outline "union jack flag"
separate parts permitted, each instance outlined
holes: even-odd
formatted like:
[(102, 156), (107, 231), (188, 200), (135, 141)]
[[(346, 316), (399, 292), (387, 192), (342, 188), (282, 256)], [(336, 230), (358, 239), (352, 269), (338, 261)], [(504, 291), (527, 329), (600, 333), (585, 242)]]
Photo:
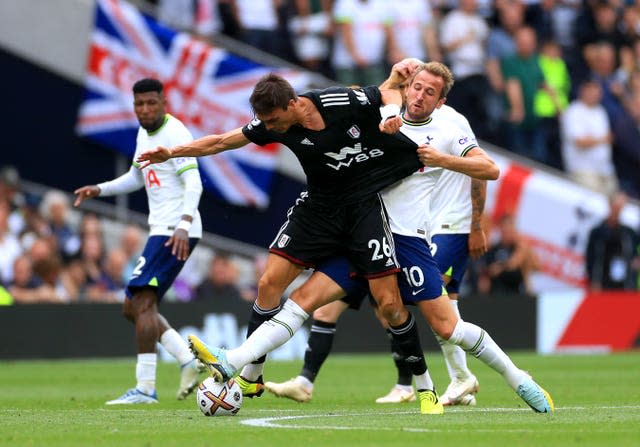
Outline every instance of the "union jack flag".
[[(208, 134), (217, 134), (242, 126), (251, 120), (252, 115), (248, 100), (253, 87), (259, 78), (270, 71), (275, 71), (286, 77), (297, 90), (309, 83), (308, 75), (301, 71), (277, 69), (242, 58), (198, 40), (185, 33), (179, 33), (165, 27), (122, 0), (98, 0), (96, 4), (95, 27), (92, 33), (87, 71), (85, 98), (79, 110), (77, 133), (133, 157), (138, 122), (133, 112), (131, 87), (139, 78), (154, 77), (163, 81), (170, 112), (184, 123), (196, 138)], [(251, 144), (244, 148), (200, 159), (200, 168), (205, 188), (234, 205), (265, 207), (269, 204), (269, 192), (280, 146), (261, 147)]]

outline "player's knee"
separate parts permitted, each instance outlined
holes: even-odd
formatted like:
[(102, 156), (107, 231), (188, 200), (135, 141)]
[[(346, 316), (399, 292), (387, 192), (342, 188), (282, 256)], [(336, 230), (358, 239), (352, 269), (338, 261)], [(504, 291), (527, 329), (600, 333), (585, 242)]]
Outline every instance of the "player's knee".
[(449, 340), (453, 334), (455, 327), (455, 322), (450, 320), (437, 320), (431, 324), (433, 330), (435, 334), (445, 340)]
[(401, 324), (404, 322), (402, 318), (406, 312), (403, 307), (401, 303), (397, 300), (393, 299), (383, 299), (378, 302), (378, 309), (380, 313), (388, 323), (394, 326)]
[(309, 288), (305, 288), (304, 286), (293, 291), (290, 296), (290, 299), (304, 309), (312, 309), (316, 308), (315, 304), (314, 304), (317, 298), (313, 292), (313, 290)]
[(135, 322), (135, 313), (131, 304), (131, 300), (129, 298), (125, 298), (125, 302), (122, 309), (122, 314), (124, 318), (131, 322)]
[(140, 290), (134, 294), (133, 298), (130, 300), (134, 319), (136, 319), (146, 315), (152, 314), (157, 315), (157, 298), (154, 290), (147, 288)]
[(258, 301), (262, 306), (269, 305), (277, 306), (280, 301), (281, 296), (285, 289), (273, 275), (263, 274), (258, 283)]

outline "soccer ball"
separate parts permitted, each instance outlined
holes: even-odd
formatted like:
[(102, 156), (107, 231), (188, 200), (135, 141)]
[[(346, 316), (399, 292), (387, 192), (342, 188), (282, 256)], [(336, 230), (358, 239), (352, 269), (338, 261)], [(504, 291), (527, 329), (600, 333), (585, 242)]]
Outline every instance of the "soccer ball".
[(232, 379), (224, 383), (217, 382), (210, 376), (200, 384), (197, 391), (196, 396), (198, 406), (205, 416), (231, 416), (236, 414), (240, 409), (243, 397), (242, 392), (238, 384)]

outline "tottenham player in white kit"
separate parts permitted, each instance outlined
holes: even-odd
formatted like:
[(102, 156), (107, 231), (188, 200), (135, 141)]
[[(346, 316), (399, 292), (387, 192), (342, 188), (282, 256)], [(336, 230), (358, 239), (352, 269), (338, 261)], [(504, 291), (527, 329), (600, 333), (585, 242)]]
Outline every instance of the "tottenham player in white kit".
[[(382, 195), (387, 208), (398, 260), (406, 280), (400, 284), (403, 301), (415, 304), (437, 335), (471, 353), (504, 377), (509, 386), (536, 412), (547, 413), (554, 411), (554, 406), (549, 394), (524, 371), (518, 368), (482, 328), (460, 319), (450, 306), (440, 275), (421, 230), (428, 220), (428, 208), (421, 193), (432, 188), (438, 175), (427, 168), (422, 172), (414, 174), (401, 181)], [(448, 68), (436, 61), (419, 66), (407, 89), (407, 107), (405, 111), (403, 131), (421, 145), (418, 150), (421, 161), (428, 167), (455, 170), (477, 178), (496, 179), (499, 170), (471, 138), (453, 124), (430, 116), (435, 108), (442, 106), (453, 83), (453, 78)], [(344, 280), (350, 272), (339, 272), (332, 268), (317, 271), (299, 288), (294, 291), (284, 307), (272, 320), (262, 324), (239, 348), (227, 350), (208, 346), (193, 336), (189, 337), (197, 357), (208, 365), (215, 378), (225, 380), (237, 373), (239, 369), (290, 339), (314, 310), (355, 290)], [(421, 389), (417, 383), (422, 413), (438, 414), (443, 412), (442, 404), (438, 401), (434, 389)]]
[[(157, 403), (156, 382), (157, 346), (158, 341), (177, 360), (181, 367), (180, 385), (177, 394), (177, 399), (182, 400), (198, 385), (198, 370), (197, 363), (186, 342), (158, 311), (158, 304), (179, 273), (190, 254), (202, 235), (202, 224), (198, 209), (202, 189), (197, 160), (193, 158), (176, 158), (140, 171), (135, 161), (127, 173), (113, 180), (98, 184), (85, 186), (76, 190), (75, 207), (88, 198), (129, 193), (144, 187), (148, 198), (150, 234), (145, 247), (138, 261), (125, 290), (126, 296), (123, 309), (125, 317), (135, 324), (137, 345), (136, 386), (116, 399), (106, 402), (108, 405), (125, 404)], [(137, 136), (134, 160), (140, 153), (160, 145), (172, 146), (191, 141), (193, 137), (187, 128), (176, 118), (165, 112), (165, 100), (162, 83), (155, 79), (141, 79), (133, 85), (134, 110), (140, 125)]]
[[(470, 251), (477, 255), (483, 254), (486, 249), (485, 237), (479, 224), (484, 204), (486, 180), (477, 179), (456, 171), (433, 168), (411, 177), (415, 182), (404, 182), (405, 186), (394, 197), (402, 196), (402, 201), (385, 196), (385, 204), (393, 217), (396, 213), (401, 216), (397, 221), (412, 222), (412, 210), (427, 206), (430, 211), (429, 221), (422, 226), (413, 224), (409, 226), (419, 227), (419, 234), (433, 234), (430, 249), (445, 283), (453, 310), (459, 315), (457, 303), (459, 285), (466, 268)], [(314, 381), (322, 365), (330, 352), (339, 317), (347, 308), (359, 309), (365, 297), (364, 288), (358, 293), (351, 293), (347, 297), (324, 306), (314, 311), (310, 335), (302, 369), (298, 377), (282, 383), (266, 382), (265, 388), (276, 395), (304, 402), (311, 400)], [(453, 149), (452, 155), (458, 156), (470, 150), (477, 140), (466, 118), (449, 106), (443, 105), (432, 112), (431, 117), (438, 122), (452, 122), (451, 126), (434, 125), (426, 121), (422, 123), (405, 121), (401, 130), (417, 142), (438, 141), (437, 146), (442, 150)], [(437, 336), (442, 348), (451, 382), (440, 399), (444, 405), (466, 404), (475, 405), (475, 393), (478, 387), (477, 380), (466, 365), (466, 354), (461, 348)], [(376, 403), (399, 403), (416, 401), (416, 396), (412, 386), (413, 377), (391, 339), (392, 355), (398, 371), (398, 381), (387, 395), (376, 399)], [(336, 280), (336, 275), (331, 271), (342, 266), (330, 265), (321, 270)], [(442, 137), (436, 134), (445, 132), (458, 139), (444, 143)], [(406, 207), (397, 209), (396, 203), (404, 203)], [(469, 237), (470, 228), (474, 228), (473, 237)], [(412, 197), (412, 201), (405, 201), (405, 197)], [(409, 193), (409, 188), (414, 191), (413, 197)], [(385, 321), (378, 315), (384, 327)], [(427, 131), (429, 136), (421, 135)]]
[[(430, 219), (428, 223), (431, 251), (443, 277), (453, 311), (460, 317), (458, 306), (459, 289), (469, 261), (469, 257), (477, 258), (486, 252), (486, 238), (481, 225), (481, 221), (486, 195), (486, 181), (478, 179), (450, 170), (444, 170), (430, 198)], [(477, 379), (468, 368), (465, 350), (437, 336), (438, 341), (441, 346), (449, 376), (451, 381), (441, 399), (444, 405), (476, 405), (476, 400), (474, 395), (479, 386)], [(449, 106), (444, 105), (434, 112), (434, 117), (453, 121), (471, 137), (475, 140), (475, 136), (466, 118)]]

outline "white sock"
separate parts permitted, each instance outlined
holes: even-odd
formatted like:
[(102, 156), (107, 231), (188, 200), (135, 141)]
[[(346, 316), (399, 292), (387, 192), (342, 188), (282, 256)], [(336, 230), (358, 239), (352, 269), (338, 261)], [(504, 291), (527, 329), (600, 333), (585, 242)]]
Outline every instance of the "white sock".
[(309, 390), (313, 390), (314, 386), (313, 382), (311, 382), (308, 378), (298, 375), (294, 380), (295, 382), (300, 384), (304, 387)]
[(155, 392), (156, 371), (157, 359), (157, 353), (141, 353), (137, 355), (136, 374), (137, 383), (136, 388), (144, 393), (151, 395)]
[[(283, 344), (291, 338), (309, 316), (303, 309), (291, 300), (287, 300), (284, 304), (282, 310), (269, 320), (263, 323), (244, 341), (240, 347), (226, 351), (227, 361), (236, 369), (244, 366), (257, 359)], [(244, 368), (241, 375), (247, 379), (252, 380), (256, 380), (257, 378), (246, 377)]]
[[(460, 380), (464, 380), (468, 378), (472, 375), (467, 365), (466, 354), (462, 348), (443, 339), (436, 334), (436, 337), (441, 347), (450, 379), (451, 381)], [(460, 314), (458, 306), (458, 300), (449, 299), (449, 302), (454, 312), (460, 320)]]
[(256, 381), (263, 374), (264, 368), (264, 362), (260, 363), (255, 363), (257, 364), (250, 363), (244, 366), (240, 374), (242, 377), (250, 381)]
[(183, 366), (195, 359), (189, 348), (187, 343), (174, 328), (170, 328), (161, 335), (159, 342), (178, 362), (180, 366)]
[(417, 390), (434, 390), (434, 384), (428, 370), (424, 374), (420, 375), (414, 375), (416, 387)]
[(413, 387), (410, 385), (405, 385), (397, 384), (393, 387), (409, 393), (413, 391)]
[(528, 376), (525, 372), (516, 367), (507, 355), (483, 329), (473, 324), (459, 320), (448, 342), (450, 342), (459, 346), (502, 375), (510, 386), (515, 390), (524, 380)]

